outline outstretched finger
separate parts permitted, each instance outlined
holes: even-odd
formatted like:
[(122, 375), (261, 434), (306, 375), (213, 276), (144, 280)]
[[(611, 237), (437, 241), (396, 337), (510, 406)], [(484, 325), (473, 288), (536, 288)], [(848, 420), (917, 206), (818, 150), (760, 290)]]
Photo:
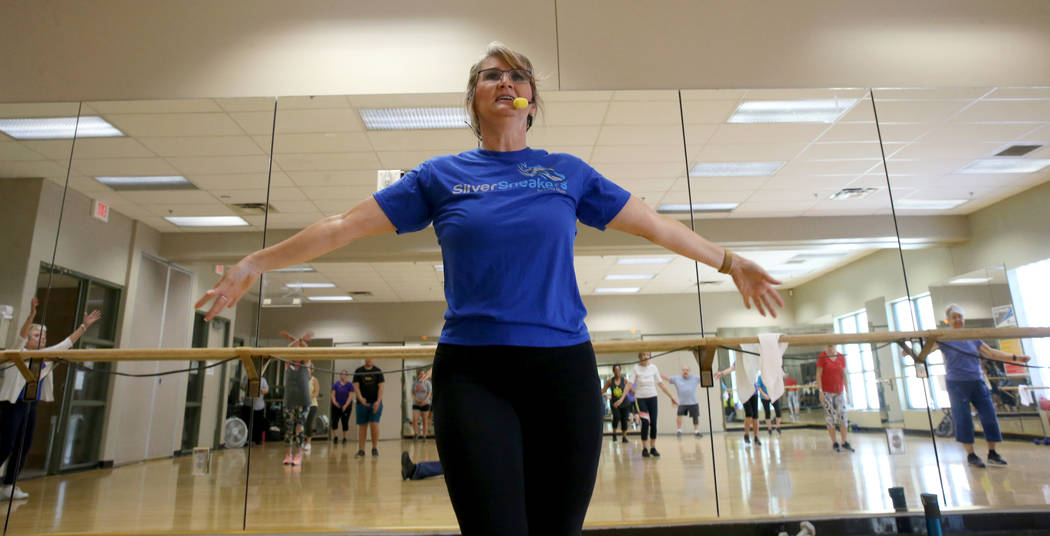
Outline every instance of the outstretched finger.
[(228, 299), (223, 296), (219, 296), (215, 301), (211, 308), (205, 316), (205, 321), (210, 321), (222, 311), (227, 305)]
[(770, 288), (768, 291), (773, 297), (777, 304), (782, 308), (786, 305), (782, 297), (776, 289)]
[(204, 305), (215, 297), (218, 293), (215, 287), (206, 291), (204, 296), (195, 303), (194, 308), (199, 309), (203, 308)]
[(755, 297), (754, 296), (753, 301), (755, 306), (758, 311), (762, 316), (766, 316), (766, 312), (765, 312), (761, 298), (761, 295), (759, 295)]
[(775, 308), (770, 304), (766, 295), (761, 295), (760, 298), (763, 303), (773, 318), (777, 318), (777, 313)]

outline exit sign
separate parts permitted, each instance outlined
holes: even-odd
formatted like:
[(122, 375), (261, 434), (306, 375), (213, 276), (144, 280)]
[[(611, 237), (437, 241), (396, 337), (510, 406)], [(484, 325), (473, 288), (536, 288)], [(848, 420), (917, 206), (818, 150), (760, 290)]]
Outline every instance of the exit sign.
[(95, 218), (104, 222), (108, 222), (110, 210), (109, 204), (98, 200), (93, 200), (92, 215)]

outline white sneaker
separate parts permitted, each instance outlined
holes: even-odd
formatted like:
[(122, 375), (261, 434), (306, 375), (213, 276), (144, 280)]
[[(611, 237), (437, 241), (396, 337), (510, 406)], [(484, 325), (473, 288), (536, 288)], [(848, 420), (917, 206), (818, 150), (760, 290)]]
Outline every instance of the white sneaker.
[(303, 448), (304, 451), (306, 452), (310, 452), (312, 448), (311, 445), (312, 444), (307, 443)]
[(12, 486), (4, 486), (0, 487), (0, 498), (20, 500), (28, 498), (29, 494), (23, 491), (16, 486), (10, 485)]

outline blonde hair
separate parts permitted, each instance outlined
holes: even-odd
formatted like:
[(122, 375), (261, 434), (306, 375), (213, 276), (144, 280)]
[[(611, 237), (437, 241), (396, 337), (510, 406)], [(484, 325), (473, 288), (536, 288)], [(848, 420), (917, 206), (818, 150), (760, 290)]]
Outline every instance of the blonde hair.
[[(526, 70), (533, 74), (530, 81), (532, 93), (532, 101), (540, 108), (541, 104), (536, 85), (536, 78), (531, 61), (525, 55), (511, 49), (500, 41), (492, 41), (487, 47), (485, 52), (477, 62), (471, 66), (469, 74), (465, 102), (466, 109), (470, 120), (470, 126), (477, 138), (481, 140), (480, 121), (474, 106), (474, 99), (481, 63), (490, 58), (499, 58), (512, 68)], [(529, 114), (527, 121), (526, 130), (530, 129), (533, 123), (533, 115)]]
[(31, 333), (34, 329), (37, 330), (42, 333), (46, 333), (47, 331), (47, 327), (41, 324), (37, 323), (32, 323), (28, 332), (26, 333)]

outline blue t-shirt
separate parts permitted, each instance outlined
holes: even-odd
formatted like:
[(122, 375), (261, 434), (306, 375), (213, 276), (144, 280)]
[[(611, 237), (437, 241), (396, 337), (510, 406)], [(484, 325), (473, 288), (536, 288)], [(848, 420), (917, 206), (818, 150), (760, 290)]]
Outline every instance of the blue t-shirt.
[(602, 231), (627, 202), (631, 194), (603, 177), (576, 156), (531, 149), (509, 152), (498, 152), (475, 149), (459, 154), (432, 158), (373, 196), (399, 234), (425, 229), (432, 221), (442, 252), (447, 306), (440, 342), (465, 345), (507, 345), (545, 347), (569, 346), (590, 340), (584, 320), (586, 314), (575, 278), (573, 254), (577, 220)]
[(699, 376), (692, 375), (687, 378), (683, 378), (680, 374), (670, 377), (670, 381), (676, 386), (678, 393), (678, 399), (679, 405), (683, 406), (694, 405), (698, 404), (697, 395), (697, 389), (700, 380)]
[(980, 359), (974, 355), (979, 355), (979, 349), (983, 343), (979, 341), (969, 340), (971, 341), (956, 341), (938, 342), (938, 346), (944, 357), (946, 373), (946, 380), (953, 381), (969, 381), (982, 379)]

